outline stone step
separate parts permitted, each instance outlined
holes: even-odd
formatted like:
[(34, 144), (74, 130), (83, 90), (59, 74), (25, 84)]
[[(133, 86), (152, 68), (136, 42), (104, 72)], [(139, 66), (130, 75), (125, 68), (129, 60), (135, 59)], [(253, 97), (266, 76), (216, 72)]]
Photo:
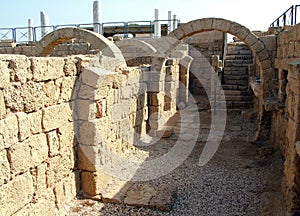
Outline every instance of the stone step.
[(224, 71), (227, 72), (247, 72), (248, 74), (248, 64), (247, 66), (235, 67), (228, 67), (230, 66), (224, 67)]
[(225, 60), (225, 66), (223, 67), (245, 67), (249, 65), (252, 65), (253, 64), (253, 60)]
[(239, 86), (241, 85), (232, 85), (222, 84), (223, 91), (224, 90), (240, 90), (244, 91), (242, 90), (246, 91), (248, 88), (248, 86), (243, 85)]
[(243, 96), (241, 95), (246, 96), (248, 95), (248, 92), (247, 91), (235, 90), (224, 90), (224, 93), (226, 97), (227, 95), (230, 96)]
[(224, 79), (224, 82), (222, 82), (226, 85), (233, 85), (244, 86), (248, 86), (248, 80), (236, 80)]
[(240, 108), (245, 109), (252, 108), (253, 106), (253, 102), (251, 101), (227, 101), (226, 105), (227, 107), (227, 109), (242, 109)]
[(228, 75), (229, 74), (224, 74), (224, 80), (247, 80), (248, 82), (249, 76), (247, 75), (238, 75), (234, 74)]
[(253, 57), (252, 54), (246, 55), (241, 55), (229, 54), (227, 53), (225, 61), (228, 60), (249, 60), (253, 61)]
[(226, 102), (230, 102), (243, 101), (252, 101), (253, 97), (251, 96), (237, 95), (238, 96), (234, 95), (227, 95), (225, 96), (226, 98)]

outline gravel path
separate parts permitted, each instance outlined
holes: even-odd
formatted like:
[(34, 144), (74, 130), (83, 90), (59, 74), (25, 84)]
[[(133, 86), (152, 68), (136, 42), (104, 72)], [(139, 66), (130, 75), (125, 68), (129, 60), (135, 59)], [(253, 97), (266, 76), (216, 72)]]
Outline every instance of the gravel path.
[[(255, 123), (248, 120), (242, 120), (240, 113), (233, 112), (228, 115), (228, 121), (224, 138), (217, 152), (213, 158), (207, 165), (201, 167), (197, 164), (204, 145), (204, 142), (198, 142), (193, 152), (187, 160), (178, 168), (168, 175), (154, 181), (153, 184), (160, 184), (164, 182), (169, 182), (176, 185), (178, 189), (177, 198), (172, 210), (169, 212), (163, 212), (146, 208), (138, 208), (121, 205), (105, 204), (94, 201), (84, 200), (78, 200), (73, 202), (68, 206), (69, 210), (68, 215), (133, 215), (164, 215), (168, 216), (179, 215), (189, 216), (198, 215), (260, 215), (260, 210), (261, 194), (269, 190), (268, 186), (270, 179), (274, 177), (274, 173), (280, 173), (278, 165), (270, 162), (278, 159), (278, 153), (268, 154), (264, 155), (259, 153), (259, 146), (251, 144), (247, 141), (254, 136), (255, 130)], [(162, 144), (172, 146), (175, 141), (171, 140), (164, 140)], [(202, 112), (203, 117), (208, 113)]]

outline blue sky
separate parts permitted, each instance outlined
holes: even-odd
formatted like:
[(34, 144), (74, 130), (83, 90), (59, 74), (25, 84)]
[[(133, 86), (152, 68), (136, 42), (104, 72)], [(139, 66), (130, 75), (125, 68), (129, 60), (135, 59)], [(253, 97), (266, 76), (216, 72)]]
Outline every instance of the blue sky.
[[(208, 17), (219, 17), (231, 20), (239, 23), (247, 27), (252, 30), (266, 30), (270, 24), (274, 20), (293, 4), (300, 4), (300, 0), (287, 0), (278, 2), (273, 0), (253, 0), (249, 1), (233, 0), (142, 0), (102, 0), (103, 12), (103, 22), (120, 21), (149, 20), (154, 20), (154, 9), (158, 7), (160, 19), (167, 19), (167, 15), (169, 10), (179, 18), (181, 22), (187, 22), (196, 19)], [(50, 25), (66, 24), (93, 23), (92, 9), (94, 0), (21, 0), (17, 1), (7, 0), (0, 0), (0, 28), (7, 27), (26, 27), (28, 18), (33, 19), (34, 26), (40, 26), (40, 20), (39, 15), (41, 10), (49, 17)], [(300, 7), (299, 9), (299, 22), (300, 20)]]

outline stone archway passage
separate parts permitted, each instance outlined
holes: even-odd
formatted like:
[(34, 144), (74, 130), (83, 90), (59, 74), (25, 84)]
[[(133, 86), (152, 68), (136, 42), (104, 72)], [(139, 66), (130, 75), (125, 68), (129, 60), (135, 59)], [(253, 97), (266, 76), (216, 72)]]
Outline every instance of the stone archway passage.
[(249, 29), (242, 25), (238, 23), (228, 20), (220, 18), (206, 18), (202, 19), (198, 19), (181, 25), (167, 36), (175, 38), (178, 40), (181, 40), (185, 38), (201, 32), (216, 30), (226, 33), (229, 33), (237, 37), (245, 43), (251, 50), (258, 60), (258, 64), (261, 68), (262, 72), (261, 74), (262, 86), (264, 93), (263, 98), (268, 97), (271, 91), (271, 80), (274, 75), (274, 71), (272, 65), (271, 56), (263, 41), (253, 34)]
[(126, 63), (122, 54), (119, 48), (112, 42), (107, 39), (103, 36), (97, 33), (91, 31), (78, 28), (63, 28), (54, 31), (48, 34), (44, 37), (37, 43), (35, 49), (37, 57), (38, 56), (44, 57), (48, 56), (52, 53), (56, 46), (69, 40), (74, 38), (78, 39), (82, 39), (85, 41), (90, 43), (95, 50), (99, 50), (99, 53), (104, 56), (112, 58), (116, 60), (115, 62), (118, 62), (116, 66), (121, 65), (126, 66)]

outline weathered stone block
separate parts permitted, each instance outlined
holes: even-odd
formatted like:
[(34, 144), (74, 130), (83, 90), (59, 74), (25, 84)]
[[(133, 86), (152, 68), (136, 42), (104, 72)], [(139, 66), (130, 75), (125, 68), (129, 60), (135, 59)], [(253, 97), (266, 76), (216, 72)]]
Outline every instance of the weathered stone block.
[(10, 165), (8, 159), (6, 150), (2, 150), (1, 152), (0, 150), (0, 185), (1, 185), (8, 182), (10, 178)]
[(75, 136), (74, 126), (73, 123), (69, 123), (63, 126), (58, 129), (58, 136), (59, 140), (60, 150), (61, 155), (67, 154), (72, 155), (70, 154), (74, 154), (74, 148), (77, 144), (78, 143), (77, 138), (77, 136)]
[(0, 150), (3, 150), (4, 148), (8, 148), (12, 145), (18, 142), (18, 124), (17, 117), (14, 115), (12, 115), (0, 121)]
[(42, 111), (38, 111), (36, 112), (30, 113), (28, 114), (28, 118), (30, 122), (29, 125), (30, 123), (30, 130), (32, 134), (34, 134), (41, 133), (42, 131)]
[(34, 167), (43, 162), (48, 156), (48, 148), (46, 136), (45, 134), (39, 134), (34, 136), (33, 136), (26, 140), (21, 143), (12, 146), (9, 150), (9, 157), (11, 162), (11, 166), (13, 173), (16, 173), (25, 172), (30, 168)]
[(32, 71), (33, 75), (33, 80), (38, 82), (43, 81), (54, 80), (64, 76), (64, 66), (65, 64), (64, 59), (60, 58), (46, 58), (32, 57), (31, 59), (30, 57)]
[(76, 81), (77, 81), (77, 77), (73, 76), (71, 77), (66, 77), (62, 79), (61, 87), (60, 92), (59, 101), (62, 102), (68, 102), (74, 99), (75, 97), (74, 93)]
[(9, 60), (9, 67), (11, 70), (11, 80), (18, 82), (24, 83), (28, 80), (31, 80), (32, 78), (32, 72), (30, 68), (31, 64), (31, 63), (27, 57), (25, 56), (21, 56), (15, 57), (11, 56), (13, 57)]
[(49, 156), (52, 157), (53, 157), (59, 154), (59, 148), (60, 150), (58, 135), (57, 137), (57, 132), (56, 130), (54, 131), (49, 132), (46, 134), (47, 140), (49, 151)]
[(15, 111), (26, 112), (30, 112), (38, 110), (43, 107), (44, 107), (45, 104), (49, 103), (49, 99), (46, 95), (45, 93), (45, 89), (43, 87), (43, 83), (37, 83), (30, 81), (24, 84), (16, 83), (12, 84), (14, 85), (9, 86), (4, 89), (4, 94), (6, 102), (6, 106), (11, 109)]
[(113, 178), (109, 175), (105, 173), (101, 172), (82, 172), (81, 175), (82, 185), (82, 189), (88, 194), (92, 196), (94, 196), (102, 193), (107, 186), (108, 184), (112, 179)]
[(55, 200), (54, 194), (52, 188), (50, 188), (44, 191), (44, 195), (40, 198), (34, 203), (31, 203), (27, 205), (23, 208), (14, 214), (14, 216), (22, 216), (30, 214), (35, 215), (45, 215), (54, 216), (56, 211)]
[(9, 67), (9, 63), (4, 61), (0, 61), (1, 74), (0, 79), (0, 88), (4, 88), (6, 86), (10, 83), (10, 72), (8, 68)]
[(64, 59), (65, 64), (64, 67), (64, 72), (66, 76), (76, 76), (77, 74), (77, 67), (78, 59), (77, 59), (73, 57), (68, 57)]
[(84, 170), (90, 171), (91, 172), (95, 172), (100, 166), (101, 161), (101, 157), (99, 151), (100, 150), (99, 146), (91, 146), (79, 145), (78, 150), (78, 165), (79, 169)]
[(2, 91), (0, 91), (0, 119), (4, 118), (7, 112), (6, 111), (6, 107), (4, 99), (4, 95)]
[(71, 104), (69, 103), (65, 103), (61, 104), (53, 106), (43, 109), (43, 114), (42, 123), (43, 129), (45, 132), (53, 130), (58, 128), (62, 126), (67, 123), (72, 121), (72, 113)]
[(18, 131), (19, 141), (21, 142), (26, 139), (31, 135), (30, 127), (31, 129), (31, 127), (28, 115), (25, 113), (21, 112), (16, 114), (18, 121)]
[(18, 176), (10, 182), (0, 187), (0, 215), (11, 215), (18, 211), (32, 200), (34, 191), (33, 182), (32, 176), (31, 176), (28, 172), (19, 176)]

